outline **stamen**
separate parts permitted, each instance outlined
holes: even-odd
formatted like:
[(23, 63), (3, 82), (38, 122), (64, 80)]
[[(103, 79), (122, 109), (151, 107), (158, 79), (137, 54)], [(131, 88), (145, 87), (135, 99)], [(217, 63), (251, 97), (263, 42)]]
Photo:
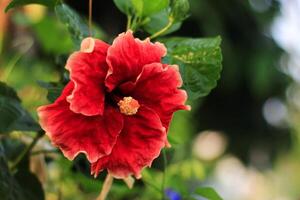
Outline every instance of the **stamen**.
[(130, 97), (124, 97), (122, 101), (121, 99), (118, 103), (119, 109), (120, 107), (120, 111), (122, 114), (129, 115), (135, 115), (137, 113), (140, 106), (138, 102), (138, 101), (133, 98), (129, 96)]

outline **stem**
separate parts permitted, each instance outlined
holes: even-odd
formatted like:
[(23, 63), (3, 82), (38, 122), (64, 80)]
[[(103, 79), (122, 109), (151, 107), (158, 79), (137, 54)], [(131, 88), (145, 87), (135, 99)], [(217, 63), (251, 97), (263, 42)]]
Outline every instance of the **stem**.
[(105, 200), (111, 188), (113, 181), (113, 176), (109, 173), (108, 173), (105, 180), (103, 185), (102, 188), (102, 189), (99, 196), (98, 196), (96, 200)]
[(55, 150), (39, 150), (31, 152), (31, 156), (33, 156), (41, 154), (48, 154), (55, 153), (59, 153), (58, 150), (54, 149)]
[(127, 25), (126, 29), (128, 30), (131, 29), (131, 25), (132, 17), (131, 15), (128, 15), (127, 20)]
[(12, 165), (11, 170), (13, 171), (25, 158), (30, 152), (36, 144), (41, 137), (43, 137), (44, 133), (41, 131), (40, 130), (32, 141), (21, 153), (17, 158)]
[(89, 36), (92, 36), (92, 8), (93, 0), (89, 0), (89, 24), (88, 22), (89, 26), (88, 24), (89, 28)]
[(167, 169), (166, 171), (167, 165), (167, 157), (165, 149), (162, 150), (163, 160), (164, 167), (163, 171), (162, 184), (161, 188), (162, 186), (161, 190), (162, 196), (162, 200), (166, 199), (165, 198), (165, 187), (166, 177)]
[(169, 17), (169, 20), (167, 25), (163, 28), (157, 32), (155, 33), (151, 36), (150, 35), (150, 39), (153, 39), (161, 35), (167, 31), (173, 24), (174, 20), (173, 17)]
[(137, 25), (137, 17), (135, 16), (134, 15), (131, 25), (130, 29), (131, 28), (133, 32), (135, 32)]

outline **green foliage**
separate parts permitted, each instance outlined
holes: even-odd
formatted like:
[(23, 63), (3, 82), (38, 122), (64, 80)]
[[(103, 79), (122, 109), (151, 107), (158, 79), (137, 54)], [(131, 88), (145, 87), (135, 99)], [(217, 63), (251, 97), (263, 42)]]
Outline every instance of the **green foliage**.
[(39, 4), (44, 5), (50, 7), (54, 7), (55, 3), (56, 5), (56, 0), (12, 0), (6, 8), (5, 11), (6, 12), (11, 9), (16, 7), (23, 6), (29, 4)]
[(2, 82), (0, 82), (0, 133), (5, 133), (14, 130), (31, 131), (35, 131), (40, 130), (39, 126), (33, 119), (30, 115), (21, 105), (20, 99), (18, 97), (16, 93), (13, 89)]
[(62, 24), (58, 22), (56, 18), (52, 16), (49, 16), (42, 19), (42, 20), (35, 24), (33, 24), (33, 29), (38, 40), (41, 46), (45, 51), (45, 52), (55, 54), (62, 54), (69, 53), (74, 49), (74, 45), (71, 39), (70, 35), (68, 31)]
[(53, 103), (60, 95), (64, 87), (62, 84), (58, 83), (48, 82), (50, 83), (40, 81), (38, 82), (40, 86), (46, 89), (47, 89), (47, 99), (51, 102)]
[[(27, 165), (22, 165), (18, 170), (16, 174), (12, 175), (8, 167), (5, 154), (9, 153), (9, 150), (13, 150), (10, 145), (10, 148), (3, 148), (2, 144), (0, 142), (0, 193), (1, 199), (6, 200), (43, 200), (45, 199), (43, 190), (41, 185), (38, 179), (29, 170), (28, 162), (24, 163)], [(7, 147), (7, 143), (6, 145), (4, 147)]]
[(117, 6), (120, 11), (127, 15), (131, 15), (135, 10), (133, 3), (133, 1), (131, 0), (114, 0), (115, 5)]
[(150, 1), (148, 0), (144, 0), (143, 3), (144, 7), (143, 5), (143, 15), (145, 16), (149, 16), (162, 10), (168, 7), (169, 3), (169, 0), (154, 0)]
[(14, 89), (6, 85), (5, 83), (1, 82), (0, 83), (0, 94), (1, 96), (5, 96), (5, 97), (13, 99), (19, 102), (21, 101), (18, 96)]
[(189, 13), (190, 9), (189, 1), (187, 0), (172, 0), (171, 3), (171, 17), (174, 18), (175, 21), (182, 21), (187, 18)]
[(0, 142), (0, 193), (1, 199), (6, 200), (23, 200), (20, 186), (18, 185), (17, 184), (13, 177), (10, 173), (7, 164), (3, 148)]
[(55, 11), (58, 18), (63, 24), (65, 24), (71, 34), (73, 41), (77, 46), (80, 46), (81, 41), (86, 37), (90, 36), (89, 35), (89, 30), (87, 25), (77, 13), (71, 8), (68, 5), (64, 4), (59, 4), (55, 6)]
[(44, 192), (41, 184), (36, 176), (29, 171), (29, 169), (19, 169), (17, 173), (14, 176), (15, 180), (17, 181), (19, 185), (22, 189), (23, 193), (23, 199), (26, 200), (44, 200), (45, 198)]
[[(154, 34), (163, 29), (167, 29), (160, 35), (164, 35), (175, 31), (179, 29), (183, 20), (187, 17), (189, 9), (189, 4), (187, 0), (174, 1), (164, 0), (150, 0), (152, 1), (144, 0), (114, 0), (115, 3), (119, 10), (128, 16), (129, 22), (129, 28), (133, 29), (137, 29), (138, 27), (142, 27), (145, 31), (151, 34)], [(184, 8), (184, 12), (179, 11), (182, 8)], [(131, 22), (132, 18), (134, 20)]]
[(221, 42), (220, 36), (215, 38), (196, 39), (188, 38), (172, 38), (163, 40), (168, 48), (168, 54), (165, 59), (166, 63), (176, 64), (179, 65), (181, 74), (183, 79), (183, 86), (187, 91), (190, 99), (195, 99), (206, 96), (217, 84), (217, 81), (220, 77), (222, 66), (221, 64), (222, 60), (221, 50), (220, 46)]
[(3, 149), (5, 154), (6, 159), (11, 162), (12, 162), (17, 159), (18, 155), (19, 157), (20, 152), (22, 152), (26, 146), (24, 143), (17, 139), (15, 139), (11, 138), (5, 137), (0, 140), (0, 145), (2, 144)]
[(219, 195), (213, 188), (207, 187), (204, 187), (196, 189), (195, 194), (199, 195), (206, 198), (208, 200), (223, 200)]
[[(164, 9), (164, 10), (149, 17), (149, 21), (143, 26), (144, 30), (151, 34), (153, 34), (157, 32), (167, 26), (169, 22), (170, 18), (170, 12), (167, 10), (169, 9)], [(177, 22), (172, 22), (172, 24), (168, 30), (161, 35), (165, 35), (173, 32), (177, 30), (181, 27), (182, 22), (180, 21), (175, 21)]]
[(91, 35), (94, 37), (101, 38), (105, 38), (105, 33), (99, 27), (95, 26), (93, 26), (93, 31), (92, 29), (90, 34), (89, 28), (85, 20), (83, 20), (79, 14), (74, 10), (67, 5), (63, 3), (55, 5), (55, 11), (58, 18), (63, 24), (67, 27), (73, 41), (73, 42), (77, 48), (80, 46), (81, 42), (84, 38), (88, 37)]
[(144, 29), (149, 33), (153, 35), (154, 34), (158, 32), (159, 32), (159, 36), (165, 35), (175, 31), (179, 29), (181, 25), (183, 20), (184, 20), (188, 17), (190, 8), (189, 1), (187, 0), (171, 0), (168, 7), (162, 10), (162, 11), (150, 16), (148, 22), (144, 24)]
[(127, 15), (150, 16), (148, 15), (150, 15), (158, 12), (165, 8), (169, 5), (169, 0), (150, 0), (152, 1), (146, 0), (114, 0), (114, 2), (120, 11)]

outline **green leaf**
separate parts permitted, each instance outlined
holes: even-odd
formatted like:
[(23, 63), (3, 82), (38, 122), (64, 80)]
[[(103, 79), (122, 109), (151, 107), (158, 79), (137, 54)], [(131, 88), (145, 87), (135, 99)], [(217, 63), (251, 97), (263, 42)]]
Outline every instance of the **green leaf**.
[(41, 128), (37, 122), (33, 119), (30, 113), (25, 110), (21, 107), (21, 108), (23, 111), (22, 115), (19, 118), (13, 125), (12, 128), (12, 130), (21, 131), (40, 131), (41, 129)]
[(40, 130), (40, 128), (38, 124), (37, 124), (26, 110), (22, 108), (20, 100), (17, 95), (15, 91), (4, 83), (0, 81), (0, 133), (5, 133), (13, 130), (28, 131), (35, 131)]
[(2, 200), (24, 200), (22, 191), (20, 187), (15, 180), (11, 174), (10, 174), (6, 159), (4, 154), (4, 150), (1, 144), (0, 145), (0, 195)]
[[(147, 23), (143, 26), (144, 30), (151, 34), (153, 34), (159, 31), (165, 27), (166, 27), (169, 22), (169, 12), (166, 8), (158, 13), (155, 14), (149, 17), (149, 22)], [(182, 23), (179, 21), (175, 22), (174, 22), (170, 28), (163, 34), (161, 35), (165, 35), (173, 32), (179, 29), (180, 28)]]
[(0, 133), (7, 132), (8, 132), (13, 128), (11, 128), (16, 121), (23, 115), (23, 111), (19, 105), (19, 102), (13, 99), (0, 96)]
[(13, 162), (19, 156), (20, 152), (21, 152), (25, 149), (26, 145), (18, 139), (15, 139), (7, 137), (3, 137), (0, 141), (0, 146), (2, 143), (3, 150), (4, 148), (4, 153), (7, 160)]
[(147, 1), (149, 5), (148, 5), (147, 6), (145, 2), (144, 8), (145, 6), (144, 12), (147, 12), (147, 9), (150, 9), (149, 13), (153, 14), (149, 16), (145, 22), (143, 28), (149, 33), (153, 35), (153, 34), (158, 32), (164, 29), (165, 28), (167, 28), (164, 32), (160, 34), (160, 36), (168, 34), (177, 30), (181, 27), (182, 22), (188, 17), (190, 8), (188, 0), (170, 0), (170, 2), (168, 1), (159, 1), (160, 5), (154, 10), (156, 12), (151, 13), (151, 10), (152, 6), (156, 3), (158, 3), (157, 1)]
[(200, 188), (196, 189), (195, 194), (199, 195), (206, 198), (208, 200), (223, 200), (213, 188), (207, 187), (202, 187), (204, 188)]
[(114, 0), (114, 2), (118, 9), (122, 12), (127, 15), (133, 15), (135, 10), (134, 6), (132, 2), (132, 0)]
[(71, 34), (73, 41), (77, 47), (79, 47), (83, 39), (89, 36), (89, 30), (88, 26), (77, 13), (76, 11), (75, 11), (67, 5), (62, 3), (55, 6), (55, 11), (58, 18), (62, 23), (66, 25), (68, 29)]
[(41, 46), (47, 53), (58, 54), (70, 53), (74, 48), (74, 45), (69, 33), (62, 23), (61, 23), (53, 16), (49, 16), (44, 18), (40, 21), (39, 22), (32, 25), (33, 29), (35, 32), (36, 37), (39, 42)]
[(14, 176), (15, 179), (18, 183), (22, 189), (23, 193), (24, 197), (23, 195), (24, 200), (44, 200), (45, 198), (44, 192), (41, 184), (37, 177), (28, 170), (24, 169), (19, 169), (17, 173)]
[(20, 168), (14, 176), (10, 173), (5, 156), (4, 151), (6, 151), (0, 143), (0, 192), (1, 200), (44, 200), (45, 198), (44, 192), (42, 186), (36, 176), (29, 171), (29, 164), (27, 161), (27, 166)]
[(143, 12), (144, 2), (143, 0), (131, 0), (131, 2), (134, 8), (135, 14), (138, 16), (142, 16)]
[(144, 3), (142, 4), (144, 5), (143, 8), (143, 15), (145, 16), (149, 16), (155, 13), (157, 13), (167, 8), (169, 4), (169, 0), (143, 0)]
[(220, 45), (221, 43), (221, 37), (216, 37), (214, 38), (193, 39), (191, 38), (173, 38), (162, 40), (166, 45), (168, 49), (168, 55), (164, 59), (166, 63), (175, 64), (179, 65), (182, 78), (183, 78), (183, 87), (188, 93), (190, 99), (196, 99), (208, 95), (213, 88), (217, 86), (217, 81), (220, 77), (222, 66), (222, 57)]
[(48, 93), (47, 95), (47, 99), (52, 103), (60, 96), (62, 91), (64, 87), (63, 85), (59, 83), (49, 82), (47, 82), (49, 83), (40, 81), (38, 82), (40, 86), (46, 89), (47, 89)]
[(168, 7), (169, 3), (169, 0), (114, 0), (115, 5), (117, 6), (120, 11), (127, 15), (129, 15), (134, 16), (132, 15), (141, 16), (149, 16), (162, 10)]
[(114, 0), (114, 2), (118, 9), (125, 14), (131, 16), (135, 15), (138, 16), (142, 16), (143, 12), (144, 4), (144, 0)]
[(0, 96), (4, 96), (10, 98), (11, 98), (19, 102), (21, 101), (18, 96), (14, 89), (8, 86), (3, 82), (0, 82)]
[(6, 12), (13, 8), (26, 5), (31, 4), (39, 4), (44, 5), (50, 7), (54, 7), (55, 3), (56, 5), (57, 0), (12, 0), (9, 4), (5, 9), (5, 13)]
[(189, 1), (187, 0), (171, 0), (171, 13), (172, 19), (173, 17), (175, 21), (182, 21), (188, 17), (190, 9)]

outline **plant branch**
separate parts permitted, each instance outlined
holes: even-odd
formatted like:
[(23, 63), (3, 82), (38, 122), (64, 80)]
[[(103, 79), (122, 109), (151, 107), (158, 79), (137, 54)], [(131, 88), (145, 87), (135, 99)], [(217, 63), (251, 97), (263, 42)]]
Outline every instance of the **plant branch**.
[(92, 11), (93, 5), (92, 7), (93, 3), (93, 0), (89, 0), (89, 21), (88, 19), (89, 23), (89, 26), (88, 24), (89, 28), (89, 36), (92, 36)]
[(99, 195), (96, 200), (105, 200), (111, 188), (113, 181), (113, 176), (109, 173), (108, 173), (102, 187), (102, 189)]
[(11, 167), (11, 170), (15, 170), (17, 167), (25, 158), (30, 152), (36, 144), (41, 137), (43, 137), (44, 133), (43, 131), (39, 131), (32, 141), (21, 153), (14, 162)]
[(33, 156), (41, 154), (48, 154), (55, 153), (59, 153), (57, 149), (52, 149), (54, 150), (39, 150), (31, 152), (31, 154), (29, 155)]
[(127, 30), (131, 29), (132, 17), (133, 16), (129, 15), (127, 17), (127, 25), (126, 30)]

